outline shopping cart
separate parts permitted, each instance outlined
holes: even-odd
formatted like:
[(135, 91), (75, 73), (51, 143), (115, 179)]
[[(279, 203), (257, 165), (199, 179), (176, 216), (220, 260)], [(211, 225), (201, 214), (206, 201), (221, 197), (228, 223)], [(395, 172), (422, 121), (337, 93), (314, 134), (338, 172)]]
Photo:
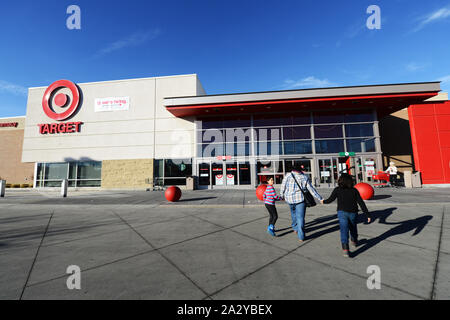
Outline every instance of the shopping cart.
[(378, 174), (372, 176), (373, 181), (376, 182), (372, 185), (375, 187), (381, 188), (390, 186), (389, 181), (389, 174), (384, 172), (385, 171), (378, 171)]

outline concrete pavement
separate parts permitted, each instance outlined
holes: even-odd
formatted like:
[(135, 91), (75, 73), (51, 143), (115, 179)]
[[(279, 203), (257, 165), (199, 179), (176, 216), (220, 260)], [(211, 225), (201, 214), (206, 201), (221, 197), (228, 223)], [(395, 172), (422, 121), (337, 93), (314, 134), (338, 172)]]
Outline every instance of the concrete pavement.
[[(450, 299), (450, 189), (378, 189), (374, 199), (365, 201), (375, 220), (370, 224), (359, 223), (360, 245), (353, 251), (351, 259), (341, 256), (336, 204), (320, 205), (307, 210), (306, 225), (307, 240), (301, 245), (290, 228), (290, 215), (288, 207), (282, 203), (278, 204), (279, 219), (276, 225), (278, 237), (274, 238), (265, 233), (269, 216), (260, 202), (255, 197), (254, 190), (184, 191), (180, 202), (168, 203), (161, 192), (129, 191), (91, 191), (69, 192), (69, 198), (60, 198), (57, 192), (40, 192), (33, 190), (7, 190), (6, 198), (0, 198), (0, 299), (304, 299)], [(72, 264), (81, 268), (81, 290), (68, 290), (66, 268)], [(371, 274), (367, 272), (368, 266), (378, 266), (381, 272), (381, 289), (368, 289), (367, 281)], [(322, 189), (320, 194), (328, 196), (332, 189)]]

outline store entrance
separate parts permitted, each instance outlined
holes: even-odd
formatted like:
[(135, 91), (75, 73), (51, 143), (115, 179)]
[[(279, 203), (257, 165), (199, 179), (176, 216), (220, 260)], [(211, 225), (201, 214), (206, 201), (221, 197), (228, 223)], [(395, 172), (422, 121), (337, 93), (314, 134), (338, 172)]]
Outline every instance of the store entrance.
[(361, 182), (372, 183), (372, 176), (376, 173), (377, 163), (375, 157), (367, 156), (353, 156), (351, 157), (335, 157), (319, 158), (317, 159), (318, 173), (315, 180), (318, 187), (333, 187), (337, 186), (339, 176), (343, 173), (347, 173), (353, 176), (356, 184)]
[(311, 180), (312, 176), (312, 160), (306, 158), (300, 159), (295, 159), (269, 160), (262, 160), (257, 161), (256, 169), (257, 171), (257, 178), (256, 185), (267, 183), (269, 178), (274, 178), (274, 184), (278, 186), (282, 184), (282, 181), (285, 175), (289, 173), (294, 169), (300, 168)]
[(251, 169), (250, 162), (246, 161), (236, 161), (228, 160), (226, 161), (214, 160), (204, 161), (198, 163), (199, 187), (200, 189), (215, 188), (225, 188), (243, 185), (251, 185)]

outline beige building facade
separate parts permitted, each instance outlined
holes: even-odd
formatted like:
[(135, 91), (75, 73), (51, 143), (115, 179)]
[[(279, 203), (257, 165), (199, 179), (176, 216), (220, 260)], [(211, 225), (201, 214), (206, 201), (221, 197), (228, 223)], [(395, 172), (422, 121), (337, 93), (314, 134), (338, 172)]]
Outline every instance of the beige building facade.
[[(23, 142), (22, 163), (36, 163), (35, 174), (35, 187), (58, 187), (62, 178), (69, 179), (69, 187), (100, 187), (108, 189), (140, 189), (154, 186), (153, 176), (154, 159), (191, 159), (195, 151), (194, 131), (194, 120), (177, 118), (163, 107), (163, 98), (174, 96), (196, 96), (206, 94), (196, 74), (187, 75), (75, 84), (80, 94), (78, 109), (70, 118), (56, 121), (48, 116), (43, 107), (43, 99), (50, 87), (29, 88), (29, 92)], [(75, 99), (70, 88), (57, 85), (48, 96), (51, 110), (58, 114), (64, 113)], [(61, 94), (68, 98), (66, 105), (59, 106), (55, 99)]]

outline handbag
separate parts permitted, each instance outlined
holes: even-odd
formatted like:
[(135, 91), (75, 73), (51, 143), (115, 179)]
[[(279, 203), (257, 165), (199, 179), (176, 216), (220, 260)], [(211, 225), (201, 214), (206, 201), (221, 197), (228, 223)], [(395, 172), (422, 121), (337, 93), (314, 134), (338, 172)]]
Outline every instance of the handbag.
[(316, 202), (314, 198), (311, 194), (308, 189), (304, 190), (303, 190), (298, 182), (295, 177), (293, 173), (291, 171), (291, 174), (293, 178), (303, 194), (306, 207), (313, 207), (317, 205)]

